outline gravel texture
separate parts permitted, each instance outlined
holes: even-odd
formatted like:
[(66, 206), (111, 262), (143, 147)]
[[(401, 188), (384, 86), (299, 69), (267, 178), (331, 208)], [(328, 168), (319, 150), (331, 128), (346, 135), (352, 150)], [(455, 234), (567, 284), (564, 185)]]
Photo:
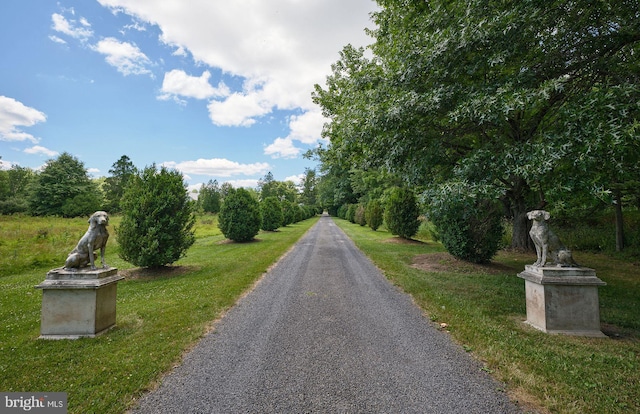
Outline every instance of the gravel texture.
[(327, 216), (323, 217), (296, 245), (219, 323), (215, 331), (205, 337), (184, 359), (182, 364), (165, 377), (157, 390), (143, 397), (134, 413), (492, 413), (515, 413), (520, 411), (501, 390), (502, 386), (481, 370), (482, 366), (450, 339), (447, 334), (436, 329), (409, 297), (391, 285), (380, 272)]

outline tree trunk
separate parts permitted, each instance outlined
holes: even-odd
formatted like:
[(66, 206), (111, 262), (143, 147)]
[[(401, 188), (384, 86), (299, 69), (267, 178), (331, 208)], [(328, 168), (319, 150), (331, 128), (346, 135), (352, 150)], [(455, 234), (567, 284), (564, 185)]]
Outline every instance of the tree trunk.
[(619, 252), (624, 249), (624, 226), (622, 208), (622, 195), (620, 190), (615, 190), (614, 194), (615, 214), (616, 238), (616, 251)]
[(506, 196), (508, 197), (512, 215), (513, 224), (511, 248), (519, 250), (531, 251), (535, 249), (534, 245), (529, 235), (531, 224), (526, 215), (528, 211), (527, 201), (527, 196), (531, 191), (525, 180), (521, 178), (516, 178), (513, 182), (512, 188), (508, 190)]
[(529, 251), (534, 250), (534, 245), (529, 235), (529, 231), (531, 227), (530, 223), (526, 215), (528, 209), (523, 199), (519, 200), (514, 200), (513, 217), (513, 226), (511, 248), (521, 250)]

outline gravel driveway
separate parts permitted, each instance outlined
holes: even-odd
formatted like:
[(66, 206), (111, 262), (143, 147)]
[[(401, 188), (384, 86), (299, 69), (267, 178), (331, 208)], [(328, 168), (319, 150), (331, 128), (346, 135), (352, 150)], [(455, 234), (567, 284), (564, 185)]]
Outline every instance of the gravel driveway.
[(204, 338), (184, 359), (182, 364), (164, 378), (159, 388), (142, 399), (134, 413), (481, 413), (515, 413), (521, 411), (499, 390), (502, 386), (481, 370), (482, 366), (449, 339), (446, 333), (438, 331), (406, 294), (391, 285), (380, 272), (355, 246), (328, 216), (324, 216), (262, 280), (251, 293), (238, 302), (219, 323), (215, 331)]

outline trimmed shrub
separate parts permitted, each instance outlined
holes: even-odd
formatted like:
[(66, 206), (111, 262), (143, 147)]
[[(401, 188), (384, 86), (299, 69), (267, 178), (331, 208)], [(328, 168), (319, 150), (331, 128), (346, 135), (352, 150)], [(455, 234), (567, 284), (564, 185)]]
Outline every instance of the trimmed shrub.
[(370, 200), (367, 205), (365, 214), (366, 216), (366, 221), (371, 229), (375, 231), (382, 225), (383, 221), (383, 214), (384, 212), (382, 204), (379, 200)]
[(295, 223), (297, 219), (298, 206), (293, 202), (286, 200), (282, 201), (283, 215), (283, 224), (284, 226)]
[(356, 224), (358, 224), (361, 226), (366, 226), (365, 207), (362, 205), (357, 205), (354, 218)]
[(283, 223), (283, 213), (281, 204), (277, 197), (268, 197), (260, 203), (260, 210), (262, 217), (262, 222), (261, 229), (267, 231), (274, 231), (281, 227)]
[(241, 188), (237, 189), (231, 189), (225, 198), (220, 211), (218, 219), (218, 225), (224, 236), (229, 239), (238, 242), (244, 242), (252, 240), (259, 232), (261, 224), (260, 208), (257, 200), (245, 189)]
[(337, 217), (342, 218), (340, 219), (345, 219), (347, 218), (348, 204), (344, 204), (340, 206), (337, 211)]
[(429, 203), (429, 218), (436, 227), (440, 239), (449, 253), (460, 259), (475, 263), (485, 263), (490, 261), (500, 248), (503, 232), (502, 212), (500, 203), (497, 198), (493, 198), (482, 189), (463, 182), (455, 182), (443, 185), (428, 193)]
[(409, 188), (394, 188), (389, 196), (384, 215), (384, 219), (388, 230), (393, 234), (406, 239), (411, 239), (417, 232), (420, 225), (419, 216), (419, 210), (415, 194)]
[(346, 215), (346, 219), (352, 223), (356, 224), (355, 223), (355, 215), (357, 207), (357, 205), (353, 204), (349, 204), (347, 210)]
[(195, 221), (193, 206), (184, 184), (182, 175), (177, 171), (170, 171), (163, 167), (158, 172), (154, 165), (145, 169), (140, 173), (132, 177), (121, 201), (122, 215), (121, 224), (115, 229), (120, 250), (119, 254), (122, 259), (137, 266), (146, 267), (160, 267), (174, 262), (183, 257), (195, 240), (193, 228)]

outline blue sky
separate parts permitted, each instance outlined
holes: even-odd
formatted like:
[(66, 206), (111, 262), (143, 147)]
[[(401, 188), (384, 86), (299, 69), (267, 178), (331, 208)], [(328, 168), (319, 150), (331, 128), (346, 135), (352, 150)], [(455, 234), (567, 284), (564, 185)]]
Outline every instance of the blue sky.
[(1, 2), (0, 11), (0, 168), (10, 168), (13, 164), (36, 169), (65, 151), (80, 159), (93, 177), (107, 176), (109, 168), (124, 154), (139, 168), (154, 163), (181, 170), (188, 184), (196, 187), (211, 179), (240, 186), (253, 186), (270, 170), (276, 180), (294, 179), (316, 164), (301, 155), (319, 142), (323, 119), (318, 108), (310, 101), (314, 83), (323, 84), (343, 45), (365, 46), (371, 42), (363, 30), (372, 26), (368, 15), (377, 7), (372, 0), (223, 0), (194, 1), (172, 0), (23, 0)]

